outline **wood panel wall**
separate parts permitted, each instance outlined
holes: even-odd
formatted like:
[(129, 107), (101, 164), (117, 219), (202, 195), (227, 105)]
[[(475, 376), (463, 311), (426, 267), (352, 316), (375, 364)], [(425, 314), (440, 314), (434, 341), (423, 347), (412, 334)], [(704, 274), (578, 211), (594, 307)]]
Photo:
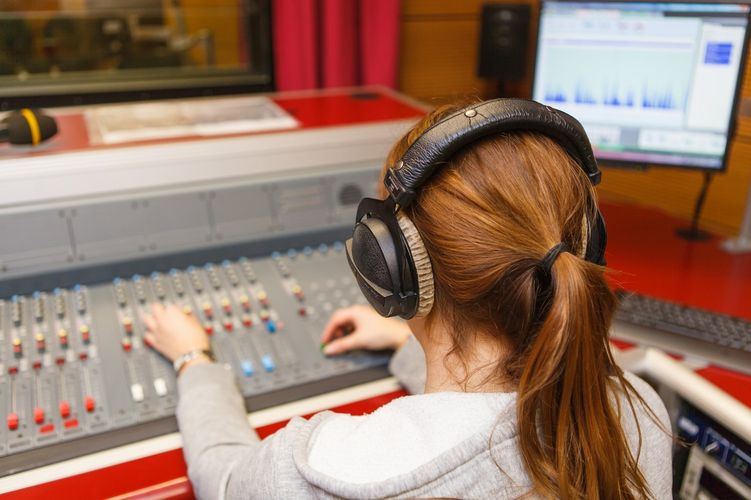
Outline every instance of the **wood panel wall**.
[[(484, 0), (403, 0), (400, 72), (400, 87), (403, 92), (431, 104), (438, 104), (467, 96), (492, 97), (498, 95), (498, 87), (493, 83), (476, 78), (476, 67), (479, 41), (480, 13)], [(651, 168), (644, 172), (613, 168), (603, 164), (604, 172), (599, 194), (603, 200), (630, 202), (657, 208), (689, 220), (702, 182), (702, 173), (683, 169)], [(742, 103), (736, 136), (731, 145), (727, 172), (715, 175), (710, 188), (701, 221), (703, 227), (724, 235), (736, 234), (741, 221), (751, 178), (751, 80), (748, 76), (751, 64), (746, 65), (742, 94), (747, 100)], [(529, 97), (531, 85), (529, 78), (520, 84), (506, 87), (504, 95)], [(497, 0), (493, 3), (527, 3), (533, 7), (533, 26), (537, 24), (538, 0), (503, 1)], [(536, 34), (534, 29), (530, 32), (529, 56), (530, 64), (533, 59)]]

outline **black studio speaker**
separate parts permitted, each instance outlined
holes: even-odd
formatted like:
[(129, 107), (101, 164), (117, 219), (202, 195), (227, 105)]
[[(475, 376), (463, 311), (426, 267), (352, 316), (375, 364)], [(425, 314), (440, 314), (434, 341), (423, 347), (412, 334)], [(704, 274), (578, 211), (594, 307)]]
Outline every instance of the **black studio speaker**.
[(502, 82), (519, 81), (525, 77), (527, 66), (528, 39), (530, 26), (531, 10), (529, 4), (499, 4), (490, 3), (483, 4), (478, 69), (478, 75), (482, 78), (498, 79)]

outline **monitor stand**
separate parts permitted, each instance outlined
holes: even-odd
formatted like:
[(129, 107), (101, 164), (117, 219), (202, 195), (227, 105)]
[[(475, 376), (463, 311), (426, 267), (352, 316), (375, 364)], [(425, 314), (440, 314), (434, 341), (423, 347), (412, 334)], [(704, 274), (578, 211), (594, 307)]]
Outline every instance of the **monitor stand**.
[(691, 225), (688, 227), (676, 229), (676, 235), (681, 238), (690, 241), (696, 242), (707, 241), (711, 239), (711, 234), (698, 228), (699, 221), (706, 197), (712, 178), (712, 173), (709, 171), (704, 171), (704, 180), (699, 194), (697, 198), (692, 218)]

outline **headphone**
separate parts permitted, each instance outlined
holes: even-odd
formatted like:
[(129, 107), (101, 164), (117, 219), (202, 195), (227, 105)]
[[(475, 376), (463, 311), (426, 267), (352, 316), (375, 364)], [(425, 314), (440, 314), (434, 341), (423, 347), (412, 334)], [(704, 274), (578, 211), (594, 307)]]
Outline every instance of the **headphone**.
[[(413, 202), (420, 187), (459, 150), (480, 139), (503, 132), (530, 131), (541, 133), (555, 140), (579, 164), (594, 186), (600, 182), (601, 174), (585, 131), (578, 121), (566, 113), (533, 101), (501, 98), (472, 105), (454, 113), (431, 126), (409, 147), (400, 160), (386, 171), (384, 183), (389, 195), (385, 200), (365, 198), (359, 204), (352, 236), (346, 243), (347, 259), (363, 294), (378, 313), (385, 317), (398, 316), (405, 319), (426, 316), (432, 308), (434, 297), (433, 273), (429, 257), (418, 231), (403, 210)], [(579, 255), (588, 261), (603, 266), (607, 235), (603, 217), (592, 200), (594, 220), (588, 214), (583, 222), (584, 246)]]

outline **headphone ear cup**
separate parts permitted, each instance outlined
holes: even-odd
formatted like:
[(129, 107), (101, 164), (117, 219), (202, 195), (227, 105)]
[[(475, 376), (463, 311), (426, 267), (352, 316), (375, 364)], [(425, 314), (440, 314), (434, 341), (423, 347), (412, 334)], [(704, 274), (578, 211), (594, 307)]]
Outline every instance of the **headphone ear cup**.
[(413, 317), (424, 317), (431, 311), (434, 301), (434, 280), (431, 262), (423, 241), (413, 222), (402, 211), (396, 212), (396, 218), (409, 251), (410, 255), (408, 256), (412, 263), (417, 279), (416, 288), (415, 292), (418, 298), (416, 311)]

